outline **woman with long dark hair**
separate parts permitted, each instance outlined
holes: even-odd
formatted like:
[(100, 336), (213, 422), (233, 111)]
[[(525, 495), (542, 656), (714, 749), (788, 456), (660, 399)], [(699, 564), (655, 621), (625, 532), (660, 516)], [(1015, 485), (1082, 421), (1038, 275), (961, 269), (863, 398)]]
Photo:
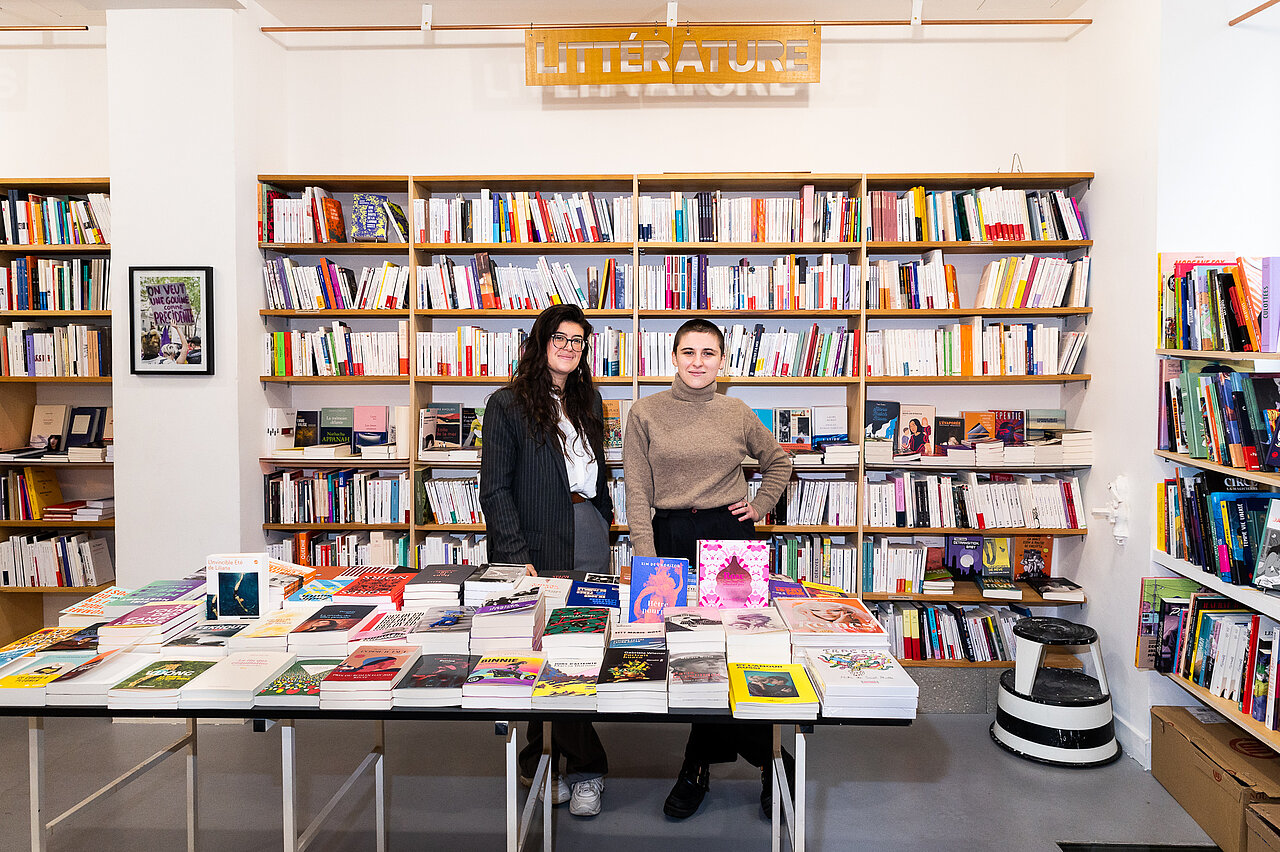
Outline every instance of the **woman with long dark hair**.
[[(510, 383), (493, 394), (486, 404), (479, 498), (485, 515), (490, 559), (494, 562), (524, 564), (531, 574), (554, 577), (570, 570), (604, 572), (609, 570), (609, 524), (614, 516), (604, 460), (604, 418), (601, 398), (593, 383), (587, 355), (592, 328), (579, 306), (564, 304), (545, 309), (535, 320)], [(553, 777), (553, 804), (570, 798), (570, 812), (577, 816), (595, 816), (600, 810), (608, 758), (591, 722), (555, 722), (552, 729), (552, 769), (565, 757), (565, 774)], [(527, 726), (527, 743), (520, 755), (521, 779), (532, 779), (542, 752), (542, 723), (534, 721)]]

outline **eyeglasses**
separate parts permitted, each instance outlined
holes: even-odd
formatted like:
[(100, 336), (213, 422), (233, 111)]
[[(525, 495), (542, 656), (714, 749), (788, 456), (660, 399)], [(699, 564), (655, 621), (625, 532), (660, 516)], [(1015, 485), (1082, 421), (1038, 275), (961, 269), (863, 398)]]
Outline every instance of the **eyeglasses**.
[(557, 349), (563, 349), (570, 347), (575, 351), (582, 351), (585, 346), (585, 338), (576, 336), (571, 338), (558, 332), (551, 335), (550, 340)]

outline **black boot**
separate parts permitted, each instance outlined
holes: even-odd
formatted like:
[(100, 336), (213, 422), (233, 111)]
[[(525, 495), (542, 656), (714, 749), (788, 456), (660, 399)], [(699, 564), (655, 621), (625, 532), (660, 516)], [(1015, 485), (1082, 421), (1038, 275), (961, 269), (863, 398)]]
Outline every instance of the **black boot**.
[(685, 762), (673, 787), (665, 801), (663, 810), (666, 815), (678, 819), (684, 819), (693, 815), (701, 804), (709, 788), (709, 765)]
[[(760, 802), (763, 815), (765, 819), (772, 819), (772, 797), (773, 763), (771, 759), (761, 771), (762, 787)], [(781, 752), (789, 789), (794, 797), (795, 785), (795, 760), (785, 749)]]

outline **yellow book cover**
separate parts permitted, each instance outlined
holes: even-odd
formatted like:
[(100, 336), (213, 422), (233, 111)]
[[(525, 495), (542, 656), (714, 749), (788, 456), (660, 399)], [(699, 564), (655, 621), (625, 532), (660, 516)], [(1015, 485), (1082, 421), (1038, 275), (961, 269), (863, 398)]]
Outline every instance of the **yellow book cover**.
[(294, 628), (314, 614), (314, 610), (307, 608), (299, 609), (281, 609), (264, 618), (254, 627), (246, 629), (238, 638), (273, 638), (287, 636)]
[(818, 697), (802, 664), (770, 664), (732, 663), (728, 666), (731, 710), (746, 701), (756, 705), (785, 706), (803, 704), (817, 704)]
[(96, 652), (76, 652), (39, 655), (4, 677), (0, 677), (0, 689), (15, 689), (41, 687), (69, 672), (96, 655)]
[(810, 597), (847, 597), (851, 598), (855, 596), (849, 592), (839, 587), (827, 584), (806, 580), (801, 580), (800, 582), (809, 594)]
[(38, 630), (26, 636), (0, 648), (0, 654), (13, 651), (40, 649), (76, 634), (82, 628), (76, 627), (46, 627)]
[(596, 683), (601, 665), (598, 660), (587, 660), (563, 660), (545, 663), (532, 692), (533, 698), (556, 698), (572, 696), (585, 698), (595, 696), (596, 692)]
[(33, 520), (41, 520), (43, 516), (43, 511), (45, 507), (62, 503), (63, 499), (61, 490), (55, 474), (51, 470), (29, 466), (24, 468), (24, 474)]

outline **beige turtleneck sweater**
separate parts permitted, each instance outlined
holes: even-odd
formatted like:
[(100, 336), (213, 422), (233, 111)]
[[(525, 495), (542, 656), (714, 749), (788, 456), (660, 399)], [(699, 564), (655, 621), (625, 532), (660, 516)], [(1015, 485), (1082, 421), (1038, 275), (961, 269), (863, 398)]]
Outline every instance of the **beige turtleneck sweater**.
[(690, 389), (677, 374), (670, 389), (638, 400), (630, 409), (623, 450), (627, 516), (634, 553), (638, 556), (655, 556), (651, 509), (701, 509), (725, 506), (745, 499), (748, 491), (741, 464), (748, 454), (759, 460), (763, 483), (752, 504), (761, 516), (772, 509), (786, 488), (792, 469), (790, 458), (748, 405), (738, 399), (717, 394), (715, 382), (703, 389)]

